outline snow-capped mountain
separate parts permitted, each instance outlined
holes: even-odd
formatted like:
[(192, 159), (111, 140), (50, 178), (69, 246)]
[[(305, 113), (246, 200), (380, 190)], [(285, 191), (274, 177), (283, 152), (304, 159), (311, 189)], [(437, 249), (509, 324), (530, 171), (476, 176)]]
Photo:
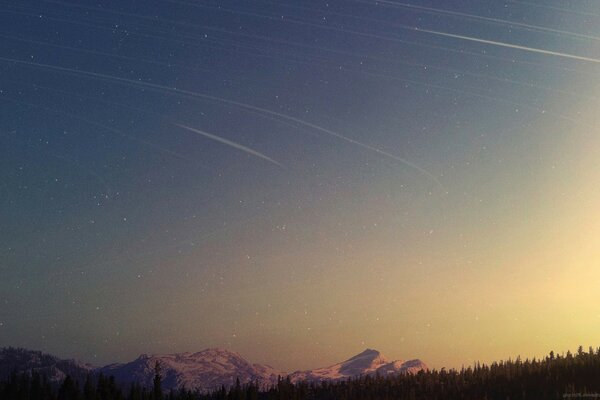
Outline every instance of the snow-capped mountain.
[(154, 368), (157, 361), (160, 363), (163, 386), (166, 390), (184, 388), (195, 390), (208, 391), (220, 388), (221, 386), (230, 387), (239, 379), (240, 383), (257, 382), (260, 386), (267, 387), (275, 383), (278, 377), (286, 374), (266, 365), (252, 364), (236, 353), (222, 349), (207, 349), (193, 354), (189, 352), (165, 355), (142, 355), (132, 362), (121, 364), (112, 364), (99, 369), (102, 374), (114, 376), (117, 381), (122, 383), (135, 382), (147, 387), (152, 387), (152, 382), (154, 375)]
[(92, 366), (73, 360), (62, 359), (39, 351), (35, 351), (19, 348), (9, 348), (0, 348), (0, 377), (5, 377), (13, 371), (20, 373), (30, 373), (35, 371), (45, 376), (53, 383), (61, 383), (67, 375), (79, 381), (83, 382), (87, 374), (92, 371)]
[[(114, 376), (117, 382), (125, 385), (135, 382), (148, 388), (152, 387), (156, 362), (160, 363), (162, 385), (165, 390), (184, 388), (193, 390), (208, 391), (235, 385), (237, 379), (243, 384), (250, 382), (258, 383), (261, 387), (266, 388), (276, 383), (279, 376), (283, 378), (289, 375), (267, 365), (252, 364), (235, 352), (215, 348), (193, 353), (189, 352), (164, 355), (142, 355), (129, 363), (113, 364), (95, 369), (88, 365), (71, 360), (63, 360), (41, 352), (22, 349), (5, 348), (0, 350), (0, 376), (5, 376), (14, 370), (18, 372), (30, 372), (35, 370), (49, 377), (51, 381), (59, 383), (68, 375), (82, 383), (88, 373), (97, 374), (101, 373), (107, 376)], [(292, 382), (309, 381), (340, 380), (360, 376), (377, 374), (381, 376), (403, 373), (415, 373), (421, 370), (426, 370), (427, 366), (419, 360), (401, 361), (388, 361), (379, 351), (369, 349), (343, 362), (327, 367), (304, 371), (296, 371), (288, 376)]]
[(293, 382), (306, 381), (341, 380), (366, 375), (375, 375), (386, 376), (391, 374), (410, 373), (416, 373), (421, 370), (428, 370), (427, 366), (421, 361), (417, 359), (404, 362), (399, 360), (389, 361), (377, 350), (367, 349), (365, 351), (343, 362), (327, 367), (304, 371), (297, 371), (291, 374), (289, 379)]

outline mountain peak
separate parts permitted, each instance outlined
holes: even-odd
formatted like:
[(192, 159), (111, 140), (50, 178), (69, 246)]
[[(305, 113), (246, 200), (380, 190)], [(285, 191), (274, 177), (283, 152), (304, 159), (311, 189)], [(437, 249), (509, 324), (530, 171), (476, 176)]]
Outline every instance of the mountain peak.
[(239, 353), (223, 348), (216, 347), (212, 348), (208, 348), (192, 354), (197, 355), (217, 355), (230, 356), (235, 357), (242, 358), (240, 354)]
[[(23, 349), (0, 348), (0, 374), (8, 374), (11, 370), (28, 371), (35, 369), (47, 375), (52, 382), (60, 382), (67, 375), (73, 376), (82, 382), (90, 371), (113, 377), (120, 383), (136, 382), (148, 388), (152, 387), (154, 375), (154, 363), (159, 360), (162, 368), (163, 386), (166, 390), (184, 388), (205, 392), (222, 387), (232, 387), (239, 378), (240, 383), (257, 382), (263, 389), (276, 384), (279, 376), (283, 377), (288, 375), (267, 365), (252, 364), (237, 353), (223, 348), (209, 348), (196, 352), (185, 352), (161, 355), (153, 354), (141, 354), (134, 360), (127, 363), (111, 364), (97, 369), (69, 360), (63, 360), (40, 352)], [(342, 362), (323, 368), (294, 372), (288, 376), (292, 382), (305, 381), (334, 381), (368, 375), (386, 376), (404, 373), (415, 373), (428, 367), (418, 359), (406, 361), (389, 361), (376, 349), (366, 349), (360, 353)]]
[(291, 382), (306, 381), (341, 380), (359, 376), (380, 374), (378, 375), (385, 375), (407, 373), (415, 373), (422, 369), (428, 369), (420, 360), (412, 360), (408, 362), (404, 362), (400, 360), (388, 361), (385, 356), (377, 350), (367, 348), (362, 352), (340, 363), (328, 367), (305, 371), (297, 371), (290, 375)]
[(260, 385), (265, 387), (276, 383), (278, 375), (286, 375), (269, 367), (250, 363), (237, 353), (226, 349), (218, 348), (209, 348), (198, 352), (187, 352), (150, 356), (142, 355), (132, 362), (121, 364), (114, 364), (101, 368), (100, 372), (106, 375), (113, 375), (117, 381), (124, 383), (137, 382), (146, 387), (152, 387), (154, 362), (158, 360), (161, 364), (163, 379), (163, 386), (167, 389), (177, 389), (183, 387), (205, 391), (217, 389), (222, 386), (229, 387), (235, 384), (237, 378), (243, 384), (250, 382), (256, 382)]
[(356, 355), (355, 357), (362, 356), (378, 356), (382, 354), (377, 350), (368, 348), (362, 352)]
[(360, 353), (350, 358), (348, 361), (356, 359), (381, 359), (385, 360), (385, 356), (380, 352), (377, 350), (368, 348), (366, 349)]
[(372, 349), (366, 349), (366, 350), (347, 360), (339, 364), (339, 372), (344, 375), (351, 376), (359, 375), (373, 371), (387, 363), (387, 361), (383, 355), (379, 351)]

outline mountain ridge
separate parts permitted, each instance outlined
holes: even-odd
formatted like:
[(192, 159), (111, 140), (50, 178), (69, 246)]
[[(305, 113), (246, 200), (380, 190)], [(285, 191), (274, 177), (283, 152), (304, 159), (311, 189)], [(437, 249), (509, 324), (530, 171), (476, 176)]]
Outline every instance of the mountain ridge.
[(225, 349), (215, 348), (209, 348), (198, 352), (175, 353), (163, 355), (152, 355), (142, 354), (131, 362), (112, 364), (97, 369), (97, 371), (106, 375), (113, 375), (117, 381), (122, 383), (137, 382), (146, 387), (151, 387), (154, 374), (154, 366), (157, 361), (161, 364), (163, 379), (163, 386), (167, 389), (178, 389), (184, 387), (190, 389), (199, 389), (203, 391), (208, 391), (218, 389), (222, 386), (229, 387), (234, 385), (239, 378), (241, 384), (255, 382), (264, 388), (276, 383), (278, 376), (282, 373), (269, 366), (250, 363), (239, 354)]
[(265, 364), (251, 363), (238, 353), (226, 349), (214, 347), (195, 352), (186, 352), (167, 354), (141, 354), (132, 361), (108, 364), (101, 367), (96, 367), (73, 360), (66, 360), (37, 351), (24, 349), (0, 348), (0, 372), (6, 374), (13, 370), (21, 372), (39, 371), (50, 376), (51, 380), (57, 382), (70, 375), (82, 382), (87, 374), (102, 374), (114, 377), (119, 384), (126, 385), (135, 382), (147, 388), (152, 387), (155, 363), (160, 362), (163, 387), (166, 390), (185, 388), (205, 392), (234, 386), (239, 379), (240, 384), (255, 383), (262, 388), (267, 388), (288, 377), (293, 384), (302, 381), (314, 382), (325, 381), (337, 381), (360, 376), (377, 374), (386, 376), (391, 374), (412, 373), (428, 369), (424, 363), (417, 359), (406, 361), (396, 360), (390, 361), (377, 350), (368, 349), (344, 361), (330, 366), (287, 373)]
[(302, 371), (296, 371), (289, 375), (292, 382), (305, 381), (311, 382), (328, 380), (331, 381), (337, 381), (365, 375), (385, 375), (407, 373), (415, 373), (421, 370), (426, 370), (429, 368), (421, 360), (415, 359), (406, 361), (398, 360), (388, 361), (386, 357), (378, 351), (371, 349), (367, 349), (362, 352), (342, 362), (326, 367)]
[(51, 383), (55, 384), (61, 382), (68, 375), (77, 380), (83, 381), (88, 374), (95, 369), (92, 365), (83, 363), (73, 359), (62, 359), (52, 355), (35, 350), (31, 350), (20, 348), (8, 347), (0, 348), (0, 376), (6, 376), (12, 372), (21, 373), (27, 372), (28, 373), (37, 372), (46, 376)]

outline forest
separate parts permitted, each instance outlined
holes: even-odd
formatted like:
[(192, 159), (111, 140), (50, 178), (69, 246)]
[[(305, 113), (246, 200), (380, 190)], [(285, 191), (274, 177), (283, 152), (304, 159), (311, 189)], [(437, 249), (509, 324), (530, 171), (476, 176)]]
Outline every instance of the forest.
[(242, 385), (239, 381), (231, 388), (222, 388), (210, 393), (201, 393), (183, 389), (166, 393), (162, 390), (160, 365), (156, 365), (153, 387), (147, 389), (135, 383), (125, 387), (117, 383), (113, 377), (88, 375), (84, 382), (79, 382), (68, 376), (58, 385), (49, 382), (46, 377), (35, 372), (22, 374), (12, 373), (0, 379), (0, 399), (7, 400), (315, 400), (384, 400), (488, 399), (493, 400), (588, 398), (600, 398), (600, 347), (595, 349), (591, 347), (586, 352), (581, 345), (576, 353), (550, 354), (542, 359), (519, 359), (495, 362), (488, 365), (479, 363), (459, 370), (432, 370), (394, 376), (365, 376), (345, 381), (312, 383), (304, 382), (294, 384), (282, 376), (272, 388), (261, 388), (252, 383)]

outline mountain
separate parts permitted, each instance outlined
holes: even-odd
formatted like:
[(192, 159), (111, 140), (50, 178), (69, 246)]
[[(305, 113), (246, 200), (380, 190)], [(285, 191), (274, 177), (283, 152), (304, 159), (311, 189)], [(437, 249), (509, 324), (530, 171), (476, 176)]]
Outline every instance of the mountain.
[(204, 391), (217, 389), (222, 386), (229, 387), (234, 385), (238, 378), (241, 384), (257, 381), (260, 386), (267, 387), (277, 382), (277, 377), (286, 375), (267, 365), (252, 364), (236, 353), (222, 349), (208, 349), (194, 353), (189, 352), (165, 355), (142, 355), (132, 362), (121, 364), (114, 364), (106, 366), (97, 370), (105, 375), (112, 375), (119, 383), (137, 382), (146, 387), (151, 388), (154, 375), (154, 367), (157, 361), (160, 363), (163, 386), (166, 390), (177, 389), (182, 387)]
[[(96, 368), (71, 360), (64, 360), (41, 352), (22, 349), (6, 348), (0, 350), (0, 378), (7, 375), (14, 370), (18, 372), (30, 372), (34, 370), (48, 376), (52, 382), (61, 382), (68, 374), (81, 383), (89, 373), (113, 376), (118, 383), (126, 385), (134, 381), (148, 388), (152, 387), (156, 362), (160, 362), (163, 387), (166, 390), (184, 388), (195, 390), (208, 391), (218, 389), (222, 386), (229, 387), (235, 385), (237, 379), (243, 384), (254, 381), (264, 388), (276, 384), (279, 376), (284, 377), (289, 375), (266, 365), (252, 364), (235, 352), (215, 348), (193, 353), (189, 352), (164, 355), (141, 355), (131, 362), (108, 365), (100, 368)], [(304, 371), (296, 371), (288, 376), (292, 382), (306, 381), (315, 382), (327, 380), (335, 381), (360, 376), (378, 374), (382, 376), (404, 373), (415, 373), (421, 370), (427, 370), (427, 366), (419, 360), (401, 361), (388, 361), (379, 351), (369, 349), (343, 362), (327, 367)]]
[(18, 373), (30, 373), (34, 371), (46, 376), (52, 383), (61, 383), (67, 375), (69, 375), (80, 382), (84, 381), (86, 376), (92, 371), (92, 366), (73, 360), (61, 359), (57, 357), (37, 351), (27, 350), (28, 349), (6, 347), (8, 348), (0, 348), (0, 377), (5, 377), (14, 371)]
[(292, 382), (305, 381), (343, 380), (353, 377), (367, 375), (377, 375), (386, 376), (391, 374), (410, 373), (416, 373), (421, 370), (428, 370), (427, 366), (421, 361), (417, 359), (404, 362), (399, 360), (393, 361), (388, 361), (378, 350), (366, 349), (365, 351), (343, 362), (327, 367), (304, 371), (297, 371), (289, 375)]

